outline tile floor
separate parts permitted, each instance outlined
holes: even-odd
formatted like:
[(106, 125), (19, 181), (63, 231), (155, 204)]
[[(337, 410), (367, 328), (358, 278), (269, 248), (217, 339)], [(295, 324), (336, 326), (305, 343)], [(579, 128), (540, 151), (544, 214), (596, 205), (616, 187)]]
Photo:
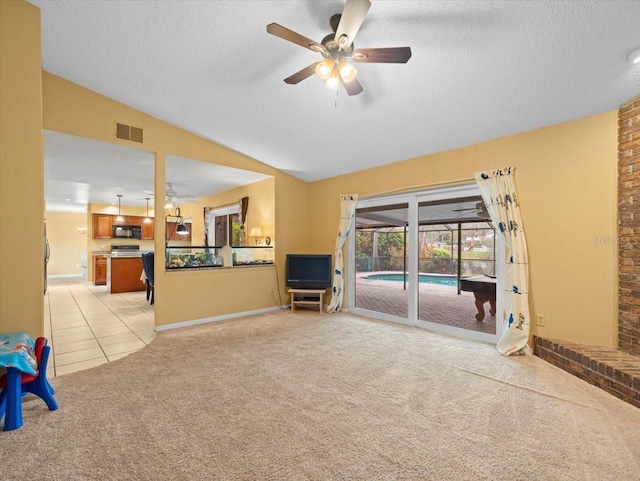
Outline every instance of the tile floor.
[(121, 358), (144, 347), (154, 339), (154, 309), (147, 301), (145, 291), (117, 294), (109, 294), (105, 286), (98, 286), (72, 278), (50, 280), (45, 298), (45, 334), (52, 348), (53, 357), (49, 359), (48, 377), (59, 376), (73, 372), (86, 369)]

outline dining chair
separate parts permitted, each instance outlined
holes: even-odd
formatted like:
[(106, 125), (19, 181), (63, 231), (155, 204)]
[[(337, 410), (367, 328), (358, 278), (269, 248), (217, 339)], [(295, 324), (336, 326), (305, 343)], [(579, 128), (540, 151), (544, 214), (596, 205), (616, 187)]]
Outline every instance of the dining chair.
[(146, 283), (147, 299), (152, 306), (154, 303), (154, 253), (143, 253), (142, 258), (143, 268), (145, 273), (146, 279)]
[(86, 281), (87, 275), (87, 259), (86, 252), (81, 251), (83, 252), (80, 252), (80, 256), (82, 272), (82, 279)]

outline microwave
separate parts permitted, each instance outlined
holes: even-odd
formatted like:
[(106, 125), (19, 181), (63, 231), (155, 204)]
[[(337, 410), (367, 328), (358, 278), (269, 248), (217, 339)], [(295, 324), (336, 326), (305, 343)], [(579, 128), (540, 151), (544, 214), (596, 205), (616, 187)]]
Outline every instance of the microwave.
[(122, 238), (137, 239), (141, 239), (141, 226), (114, 225), (112, 228), (112, 238)]

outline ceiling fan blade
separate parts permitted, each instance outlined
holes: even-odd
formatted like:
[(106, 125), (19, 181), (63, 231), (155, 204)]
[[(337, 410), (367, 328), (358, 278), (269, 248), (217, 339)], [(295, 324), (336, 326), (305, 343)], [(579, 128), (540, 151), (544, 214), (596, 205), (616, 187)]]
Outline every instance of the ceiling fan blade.
[(359, 94), (364, 90), (357, 78), (355, 78), (349, 82), (345, 82), (340, 78), (341, 83), (350, 97)]
[(315, 69), (319, 62), (316, 62), (293, 74), (284, 80), (286, 84), (296, 84), (309, 77), (315, 73)]
[(282, 26), (276, 23), (267, 24), (267, 32), (273, 35), (296, 44), (317, 52), (327, 52), (326, 47), (312, 40)]
[(361, 63), (405, 63), (410, 59), (412, 55), (410, 47), (393, 47), (389, 48), (383, 48), (355, 49), (351, 57), (353, 61)]
[(352, 44), (355, 37), (362, 24), (371, 4), (369, 0), (346, 0), (345, 6), (334, 38), (340, 49), (345, 51)]

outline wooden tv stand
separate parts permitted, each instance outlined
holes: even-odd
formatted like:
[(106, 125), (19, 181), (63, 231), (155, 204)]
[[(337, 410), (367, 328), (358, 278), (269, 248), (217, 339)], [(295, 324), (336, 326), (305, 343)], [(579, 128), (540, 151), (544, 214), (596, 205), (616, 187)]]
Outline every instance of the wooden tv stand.
[(291, 295), (291, 308), (292, 312), (295, 311), (296, 306), (307, 305), (317, 305), (320, 313), (323, 311), (323, 297), (326, 292), (326, 289), (289, 289), (288, 291)]

